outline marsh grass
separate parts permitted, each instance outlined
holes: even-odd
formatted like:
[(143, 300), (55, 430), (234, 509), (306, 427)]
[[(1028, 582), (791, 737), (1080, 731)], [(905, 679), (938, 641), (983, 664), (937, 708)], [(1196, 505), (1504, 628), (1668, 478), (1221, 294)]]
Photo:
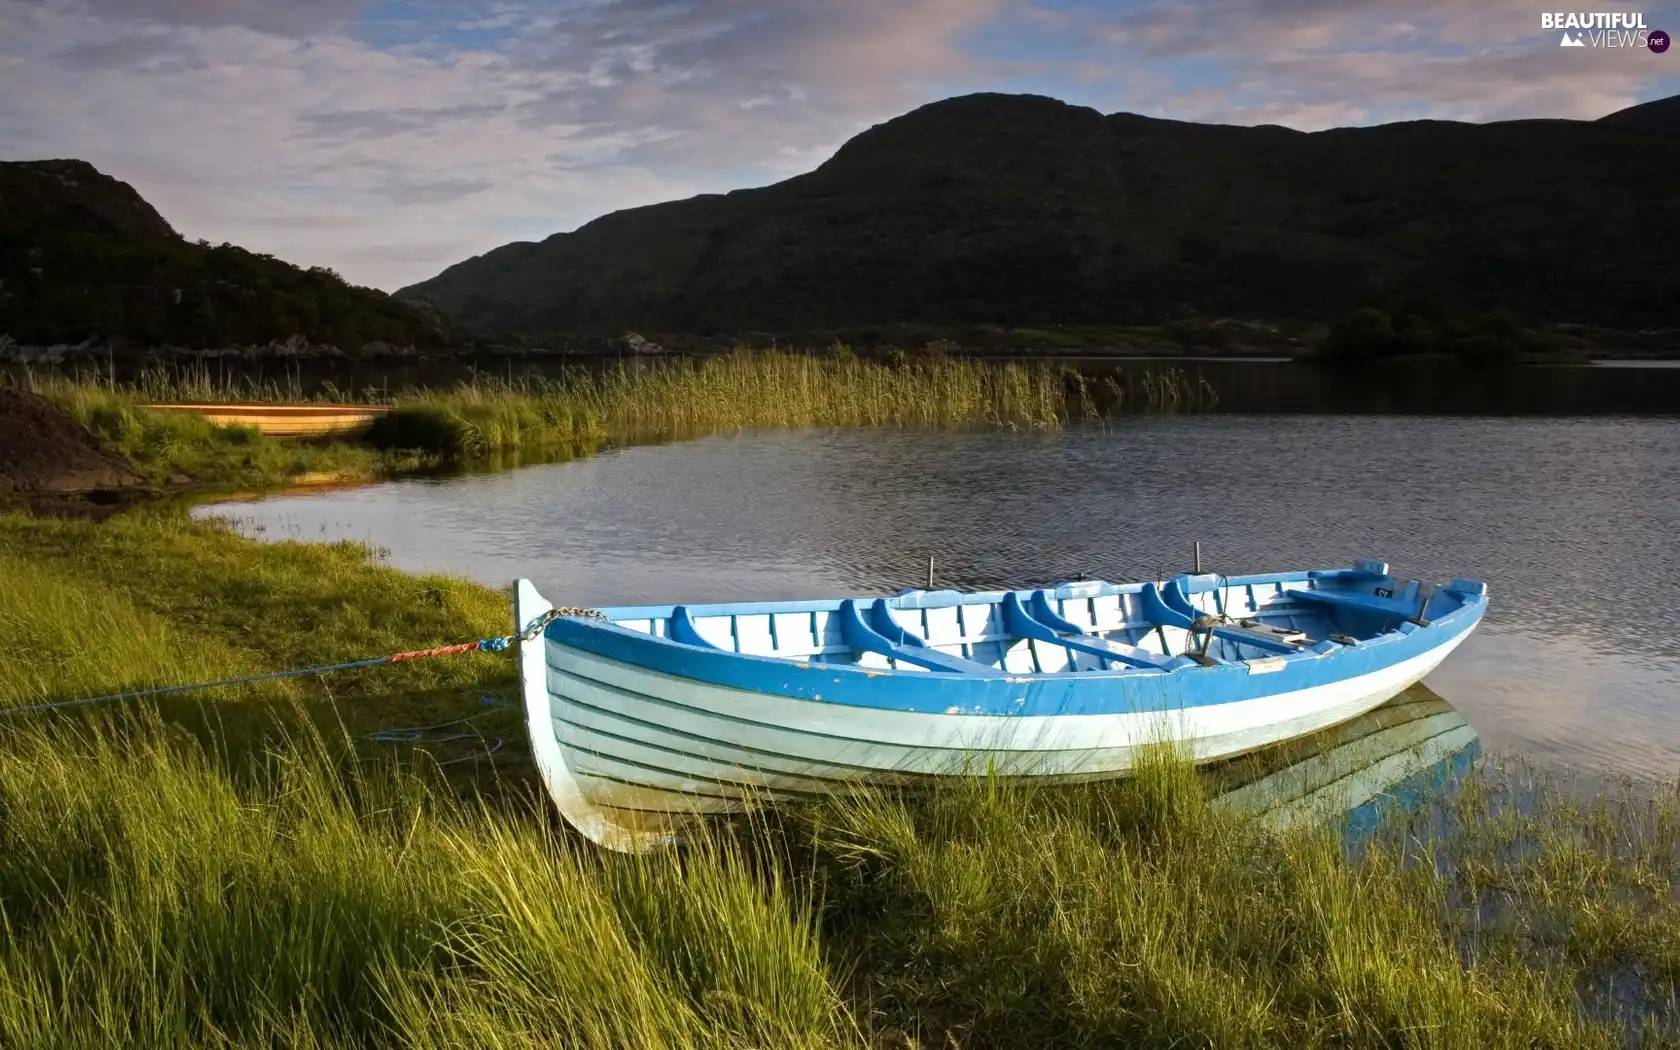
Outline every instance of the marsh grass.
[(461, 800), (421, 769), (388, 763), (345, 764), (319, 740), (300, 738), (235, 779), (210, 749), (141, 716), (124, 721), (67, 723), (10, 731), (2, 740), (0, 891), (7, 937), (0, 941), (0, 1044), (8, 1046), (487, 1046), (678, 1047), (835, 1045), (842, 1016), (827, 983), (807, 903), (788, 884), (752, 877), (739, 850), (728, 843), (645, 860), (600, 856), (551, 831), (536, 808), (496, 811)]
[[(1387, 825), (1350, 852), (1332, 829), (1273, 834), (1207, 803), (1209, 780), (1168, 751), (1150, 753), (1127, 782), (1050, 789), (978, 777), (917, 795), (880, 790), (710, 826), (684, 849), (636, 859), (601, 853), (560, 828), (526, 761), (504, 749), (474, 777), (456, 777), (431, 755), (368, 742), (367, 729), (456, 718), (487, 694), (513, 694), (511, 663), (475, 655), (217, 694), (174, 710), (143, 705), (0, 718), (0, 1046), (1158, 1047), (1595, 1047), (1674, 1044), (1679, 953), (1672, 887), (1680, 814), (1675, 785), (1571, 785), (1508, 760), (1486, 767), (1441, 808)], [(505, 632), (506, 596), (459, 580), (399, 574), (357, 544), (253, 543), (220, 526), (160, 512), (93, 523), (0, 517), (0, 706), (361, 656)], [(486, 732), (521, 734), (513, 710)]]
[(1563, 958), (1459, 948), (1443, 920), (1452, 883), (1380, 846), (1350, 861), (1330, 833), (1271, 836), (1203, 806), (1194, 775), (1167, 757), (1128, 782), (1080, 789), (1027, 789), (981, 778), (915, 797), (872, 793), (702, 832), (683, 849), (639, 858), (605, 854), (556, 829), (542, 800), (527, 795), (492, 806), (458, 794), (422, 765), (345, 758), (346, 751), (304, 736), (234, 772), (214, 748), (143, 715), (31, 725), (0, 736), (0, 911), (0, 1043), (9, 1046), (831, 1047), (1210, 1046), (1609, 1047), (1625, 1043), (1619, 1022), (1600, 1018)]
[(812, 813), (807, 845), (824, 880), (825, 926), (831, 955), (845, 958), (855, 976), (849, 995), (876, 1022), (903, 1029), (923, 1045), (1000, 1046), (1607, 1046), (1616, 1043), (1611, 1028), (1586, 1020), (1572, 984), (1555, 959), (1526, 961), (1491, 951), (1466, 962), (1442, 924), (1449, 884), (1432, 870), (1379, 845), (1350, 862), (1335, 835), (1319, 830), (1271, 836), (1250, 822), (1208, 809), (1191, 767), (1168, 755), (1147, 761), (1129, 782), (1071, 789), (964, 782), (909, 803), (891, 796), (825, 806)]
[[(390, 405), (364, 441), (277, 441), (246, 427), (219, 427), (195, 416), (147, 411), (145, 403), (159, 401), (300, 400), (297, 382), (223, 382), (200, 370), (149, 370), (127, 386), (90, 374), (73, 378), (28, 374), (25, 384), (55, 400), (153, 482), (183, 475), (205, 484), (278, 485), (300, 475), (375, 476), (478, 459), (510, 449), (585, 454), (607, 441), (629, 443), (743, 429), (813, 427), (994, 427), (1043, 430), (1119, 412), (1203, 411), (1218, 401), (1207, 382), (1170, 366), (1132, 379), (1095, 381), (1069, 369), (1040, 364), (984, 363), (933, 355), (904, 356), (888, 362), (835, 352), (824, 356), (743, 350), (707, 358), (627, 362), (604, 370), (572, 369), (559, 376), (510, 379), (482, 376), (452, 386), (365, 395)], [(343, 391), (327, 389), (324, 400), (357, 400)]]
[(1504, 955), (1538, 966), (1550, 959), (1576, 975), (1577, 987), (1596, 1015), (1634, 1031), (1654, 1025), (1680, 1043), (1680, 903), (1673, 892), (1680, 858), (1680, 784), (1587, 775), (1540, 766), (1518, 755), (1503, 755), (1468, 782), (1456, 805), (1433, 818), (1387, 829), (1390, 843), (1403, 834), (1409, 857), (1424, 857), (1447, 878), (1449, 929), (1470, 956)]
[(504, 448), (556, 445), (592, 446), (604, 440), (648, 440), (740, 429), (808, 427), (943, 427), (973, 425), (1037, 429), (1060, 428), (1071, 409), (1063, 374), (1043, 366), (991, 365), (944, 359), (915, 360), (896, 367), (860, 359), (743, 351), (705, 359), (623, 365), (597, 374), (580, 370), (557, 379), (487, 380), (398, 397), (393, 411), (378, 420), (370, 439), (382, 447), (415, 448), (461, 458)]

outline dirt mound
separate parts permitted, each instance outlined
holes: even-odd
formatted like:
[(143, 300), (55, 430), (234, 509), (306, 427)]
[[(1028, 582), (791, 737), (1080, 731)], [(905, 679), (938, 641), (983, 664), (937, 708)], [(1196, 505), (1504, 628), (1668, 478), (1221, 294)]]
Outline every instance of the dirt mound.
[(124, 459), (100, 448), (92, 433), (42, 396), (16, 389), (0, 388), (0, 498), (110, 493), (116, 496), (142, 487), (142, 481)]

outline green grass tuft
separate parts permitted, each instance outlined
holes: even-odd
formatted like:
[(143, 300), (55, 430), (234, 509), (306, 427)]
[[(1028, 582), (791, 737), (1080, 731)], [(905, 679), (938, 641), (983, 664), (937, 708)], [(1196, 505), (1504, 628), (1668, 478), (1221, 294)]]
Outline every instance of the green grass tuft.
[(451, 459), (471, 459), (486, 454), (487, 450), (481, 430), (441, 404), (401, 404), (393, 407), (391, 411), (375, 419), (368, 435), (369, 442), (381, 450), (408, 450), (434, 453)]

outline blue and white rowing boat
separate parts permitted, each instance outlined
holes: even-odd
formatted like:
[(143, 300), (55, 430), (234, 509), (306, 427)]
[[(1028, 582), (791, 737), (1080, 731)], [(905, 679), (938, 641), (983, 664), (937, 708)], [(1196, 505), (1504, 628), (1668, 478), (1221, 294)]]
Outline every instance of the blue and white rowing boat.
[[(534, 758), (561, 813), (587, 837), (614, 850), (635, 851), (670, 841), (697, 815), (735, 811), (749, 805), (818, 796), (863, 784), (889, 784), (976, 773), (1083, 781), (1124, 775), (1141, 748), (1168, 743), (1198, 762), (1230, 756), (1323, 730), (1382, 704), (1427, 674), (1467, 637), (1487, 609), (1486, 585), (1461, 578), (1442, 586), (1396, 578), (1383, 563), (1361, 561), (1352, 569), (1227, 576), (1199, 574), (1140, 584), (1082, 581), (1039, 590), (964, 593), (915, 589), (893, 597), (770, 603), (608, 608), (597, 616), (559, 615), (521, 645), (521, 677)], [(516, 583), (515, 620), (523, 629), (554, 609), (529, 581)]]

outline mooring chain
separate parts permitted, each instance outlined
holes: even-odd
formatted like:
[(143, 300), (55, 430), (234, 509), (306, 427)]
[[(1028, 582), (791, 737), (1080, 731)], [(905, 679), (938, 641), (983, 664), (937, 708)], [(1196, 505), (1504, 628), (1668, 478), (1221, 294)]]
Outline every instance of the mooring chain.
[(569, 617), (592, 618), (606, 620), (605, 614), (598, 610), (578, 607), (562, 607), (551, 609), (535, 618), (518, 634), (497, 639), (487, 639), (477, 644), (482, 651), (501, 651), (515, 642), (522, 642), (530, 640), (542, 632), (548, 624), (559, 618)]

